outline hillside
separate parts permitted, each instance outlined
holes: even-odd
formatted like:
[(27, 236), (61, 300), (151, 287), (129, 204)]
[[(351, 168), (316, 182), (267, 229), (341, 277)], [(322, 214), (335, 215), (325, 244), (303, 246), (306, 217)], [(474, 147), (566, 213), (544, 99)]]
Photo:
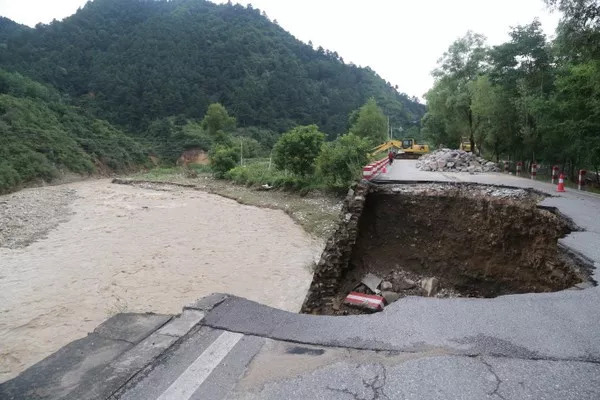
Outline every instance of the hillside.
[(240, 127), (255, 126), (281, 132), (297, 124), (316, 124), (332, 137), (348, 130), (348, 115), (373, 95), (389, 117), (393, 125), (407, 127), (420, 120), (425, 108), (394, 89), (370, 69), (346, 64), (337, 53), (314, 48), (299, 41), (255, 8), (236, 5), (218, 5), (202, 0), (145, 1), (141, 0), (95, 0), (64, 21), (38, 26), (34, 29), (18, 29), (10, 24), (11, 34), (6, 34), (7, 23), (0, 24), (0, 37), (4, 42), (0, 49), (0, 65), (51, 85), (69, 94), (74, 101), (113, 123), (138, 132), (144, 131), (152, 121), (171, 116), (200, 119), (211, 102), (221, 102), (236, 118)]
[(6, 42), (9, 38), (13, 38), (23, 32), (30, 30), (30, 28), (24, 25), (19, 24), (7, 18), (0, 16), (0, 47), (6, 46)]
[(66, 171), (84, 174), (102, 170), (120, 170), (146, 163), (147, 156), (142, 147), (131, 138), (107, 122), (93, 118), (80, 110), (65, 104), (59, 93), (48, 87), (28, 79), (18, 74), (0, 70), (0, 193), (6, 192), (33, 181), (40, 180), (50, 181)]

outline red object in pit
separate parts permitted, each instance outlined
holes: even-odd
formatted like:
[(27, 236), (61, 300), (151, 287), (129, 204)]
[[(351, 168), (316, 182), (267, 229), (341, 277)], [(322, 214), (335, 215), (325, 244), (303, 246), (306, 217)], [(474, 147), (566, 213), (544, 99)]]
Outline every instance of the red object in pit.
[(385, 300), (383, 297), (376, 295), (370, 295), (362, 293), (356, 292), (350, 292), (347, 296), (344, 301), (345, 304), (369, 310), (374, 311), (382, 311), (384, 308), (384, 304)]

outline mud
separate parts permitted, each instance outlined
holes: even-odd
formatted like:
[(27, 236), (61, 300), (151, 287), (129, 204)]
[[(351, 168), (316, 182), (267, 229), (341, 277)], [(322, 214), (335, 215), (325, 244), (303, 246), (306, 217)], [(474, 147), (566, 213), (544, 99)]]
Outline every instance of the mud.
[(341, 268), (335, 293), (310, 312), (339, 315), (361, 312), (342, 304), (346, 295), (353, 290), (371, 293), (359, 283), (366, 273), (372, 273), (392, 283), (392, 290), (402, 297), (409, 295), (426, 295), (419, 282), (433, 276), (440, 282), (433, 295), (440, 297), (494, 297), (507, 294), (560, 291), (588, 279), (584, 269), (558, 247), (558, 239), (574, 229), (570, 222), (548, 210), (537, 208), (540, 195), (525, 190), (473, 185), (406, 185), (391, 187), (371, 187), (358, 223), (358, 232), (347, 267)]

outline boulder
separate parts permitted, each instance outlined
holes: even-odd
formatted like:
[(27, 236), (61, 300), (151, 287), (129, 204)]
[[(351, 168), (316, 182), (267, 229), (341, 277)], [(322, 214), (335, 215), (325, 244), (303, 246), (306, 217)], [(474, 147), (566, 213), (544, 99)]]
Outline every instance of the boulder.
[(438, 279), (434, 277), (429, 277), (431, 278), (423, 278), (421, 281), (421, 286), (424, 291), (425, 291), (427, 296), (429, 297), (433, 296), (437, 292), (439, 284), (439, 280)]
[(400, 294), (392, 291), (383, 291), (381, 294), (382, 296), (385, 300), (387, 304), (390, 304), (396, 301), (401, 297)]
[(393, 284), (394, 290), (395, 290), (399, 291), (412, 289), (412, 288), (416, 287), (416, 283), (413, 281), (409, 279), (401, 279), (403, 278), (395, 280), (394, 285)]

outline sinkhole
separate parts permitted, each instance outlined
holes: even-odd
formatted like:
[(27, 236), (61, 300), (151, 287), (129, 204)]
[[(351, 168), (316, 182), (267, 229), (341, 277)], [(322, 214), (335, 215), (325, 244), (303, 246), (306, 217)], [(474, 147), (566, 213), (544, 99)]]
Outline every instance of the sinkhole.
[(582, 260), (558, 246), (558, 239), (576, 229), (573, 223), (549, 209), (540, 208), (538, 204), (544, 195), (530, 190), (473, 184), (444, 184), (376, 185), (363, 182), (350, 192), (345, 203), (340, 226), (328, 242), (314, 275), (313, 281), (302, 310), (306, 313), (340, 315), (361, 313), (366, 311), (344, 304), (344, 299), (351, 292), (374, 294), (362, 281), (368, 273), (381, 279), (388, 303), (410, 295), (444, 297), (470, 297), (489, 298), (510, 294), (559, 291), (585, 282), (591, 284), (589, 267)]

